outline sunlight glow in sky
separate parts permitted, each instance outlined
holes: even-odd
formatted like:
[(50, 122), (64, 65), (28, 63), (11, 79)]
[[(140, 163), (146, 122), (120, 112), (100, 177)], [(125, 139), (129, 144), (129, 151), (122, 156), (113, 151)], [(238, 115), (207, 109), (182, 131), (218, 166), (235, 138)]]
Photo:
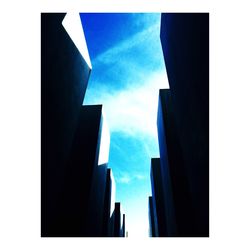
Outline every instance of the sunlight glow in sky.
[(80, 14), (84, 30), (92, 65), (92, 70), (85, 97), (84, 104), (103, 104), (110, 133), (109, 167), (112, 168), (116, 185), (116, 201), (120, 201), (126, 216), (126, 228), (129, 237), (148, 237), (148, 197), (151, 193), (150, 174), (150, 167), (151, 157), (159, 157), (156, 121), (157, 117), (158, 95), (160, 88), (168, 88), (168, 81), (160, 41), (160, 14), (156, 13), (152, 14), (129, 13), (97, 14)]

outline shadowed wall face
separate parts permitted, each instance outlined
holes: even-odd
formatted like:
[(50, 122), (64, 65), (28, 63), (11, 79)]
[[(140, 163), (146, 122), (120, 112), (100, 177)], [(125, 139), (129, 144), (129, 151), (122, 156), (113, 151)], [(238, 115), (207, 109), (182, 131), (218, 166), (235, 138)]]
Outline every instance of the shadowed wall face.
[[(85, 105), (82, 107), (87, 107), (92, 109), (93, 107), (98, 108), (98, 111), (94, 111), (99, 113), (99, 109), (100, 107), (101, 114), (99, 118), (100, 126), (99, 130), (98, 139), (95, 150), (97, 159), (99, 160), (92, 165), (93, 171), (91, 187), (90, 196), (88, 204), (87, 219), (87, 224), (85, 234), (85, 236), (103, 236), (104, 211), (105, 207), (105, 191), (107, 183), (106, 184), (107, 178), (107, 172), (109, 153), (109, 144), (110, 140), (108, 128), (105, 119), (103, 112), (103, 109), (101, 105), (93, 105), (89, 106)], [(89, 140), (86, 140), (86, 138), (81, 138), (88, 144)], [(87, 131), (87, 134), (91, 132), (90, 127)]]
[(123, 214), (122, 217), (122, 224), (121, 237), (125, 237), (125, 229), (126, 231), (125, 222), (125, 214)]
[(42, 227), (41, 232), (41, 236), (51, 236), (53, 233), (53, 221), (58, 211), (58, 200), (59, 194), (62, 190), (63, 178), (65, 174), (65, 167), (69, 154), (78, 119), (81, 106), (85, 93), (90, 73), (90, 69), (64, 28), (61, 24), (66, 14), (42, 13), (41, 16), (41, 197), (41, 214), (42, 217), (41, 222)]
[(183, 153), (183, 157), (184, 165), (187, 176), (188, 188), (190, 192), (194, 214), (193, 224), (194, 222), (194, 235), (199, 236), (208, 236), (209, 230), (209, 13), (189, 13), (187, 14), (163, 13), (161, 19), (161, 32), (160, 36), (172, 97), (172, 101), (177, 132), (179, 136), (180, 146)]
[[(160, 162), (153, 158), (152, 170), (155, 177), (162, 176), (162, 188), (157, 186), (159, 183), (156, 184), (158, 193), (158, 197), (162, 197), (160, 194), (162, 189), (166, 196), (163, 198), (166, 211), (167, 229), (162, 224), (163, 236), (167, 234), (170, 236), (193, 236), (193, 213), (185, 167), (184, 168), (183, 153), (180, 144), (179, 134), (176, 126), (175, 113), (174, 107), (173, 107), (171, 91), (168, 89), (161, 89), (159, 93), (158, 125), (160, 156)], [(174, 212), (170, 217), (169, 211)], [(172, 224), (168, 223), (170, 218)], [(164, 213), (160, 210), (162, 215)], [(174, 220), (172, 217), (174, 213)]]
[(87, 228), (85, 236), (87, 236), (94, 237), (92, 236), (99, 237), (104, 236), (103, 233), (104, 214), (103, 212), (105, 208), (105, 194), (106, 180), (107, 168), (107, 164), (101, 164), (103, 165), (98, 165), (93, 176), (91, 185), (91, 189), (90, 198), (88, 203), (87, 222)]
[(103, 219), (103, 235), (106, 236), (113, 236), (114, 226), (113, 218), (112, 216), (114, 212), (115, 198), (115, 183), (113, 175), (111, 169), (107, 169), (106, 181), (105, 196), (104, 204)]
[(102, 128), (102, 105), (87, 105), (81, 107), (81, 110), (77, 128), (72, 145), (70, 158), (64, 180), (64, 187), (62, 195), (62, 200), (61, 204), (62, 212), (57, 224), (60, 235), (71, 236), (102, 236), (103, 224), (103, 213), (105, 202), (105, 194), (107, 167), (108, 164), (98, 165), (98, 161), (100, 152), (100, 143), (103, 131)]
[(153, 211), (153, 209), (152, 196), (150, 196), (148, 200), (148, 211), (149, 227), (149, 237), (154, 237), (156, 236), (155, 229), (155, 219)]
[(71, 147), (69, 159), (65, 171), (63, 186), (60, 198), (60, 201), (58, 211), (59, 216), (54, 229), (60, 236), (81, 236), (84, 234), (87, 227), (87, 215), (92, 185), (94, 181), (94, 175), (97, 174), (97, 169), (99, 150), (100, 145), (102, 109), (101, 105), (97, 105), (95, 106), (81, 106), (79, 115), (78, 124)]
[(171, 174), (169, 160), (169, 156), (167, 138), (169, 131), (167, 127), (167, 121), (171, 122), (171, 115), (169, 114), (167, 115), (166, 105), (166, 101), (162, 98), (161, 91), (159, 97), (158, 107), (157, 122), (158, 136), (160, 156), (161, 178), (162, 178), (163, 196), (164, 204), (168, 236), (175, 236), (177, 233), (176, 219), (174, 202), (173, 193)]
[(160, 237), (168, 236), (167, 231), (166, 213), (164, 201), (165, 198), (162, 183), (162, 178), (160, 158), (152, 158), (151, 161), (151, 172), (150, 176), (151, 178), (152, 198), (152, 215), (154, 220), (154, 224), (155, 236)]
[(123, 232), (123, 216), (120, 202), (116, 202), (115, 204), (114, 217), (114, 237), (124, 237)]

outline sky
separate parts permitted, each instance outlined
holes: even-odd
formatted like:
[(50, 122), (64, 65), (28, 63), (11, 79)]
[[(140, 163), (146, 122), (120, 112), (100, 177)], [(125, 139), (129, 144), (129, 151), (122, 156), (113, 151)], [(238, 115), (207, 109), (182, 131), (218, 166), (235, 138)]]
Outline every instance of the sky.
[(110, 146), (108, 166), (112, 169), (116, 184), (116, 201), (121, 202), (123, 211), (126, 215), (126, 229), (129, 237), (148, 237), (148, 198), (151, 194), (150, 171), (151, 158), (159, 157), (157, 130), (156, 126), (159, 89), (169, 87), (160, 41), (160, 13), (80, 13), (81, 18), (92, 66), (92, 70), (83, 104), (103, 104), (106, 119), (110, 133)]

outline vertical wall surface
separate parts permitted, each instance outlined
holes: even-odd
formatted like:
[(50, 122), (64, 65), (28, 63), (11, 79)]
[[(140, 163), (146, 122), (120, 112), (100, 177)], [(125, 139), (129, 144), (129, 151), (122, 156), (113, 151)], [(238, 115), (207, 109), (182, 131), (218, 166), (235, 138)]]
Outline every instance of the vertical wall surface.
[[(164, 234), (162, 236), (166, 235), (171, 236), (191, 236), (193, 233), (193, 211), (191, 207), (190, 193), (187, 181), (186, 171), (184, 166), (183, 157), (183, 153), (181, 149), (179, 136), (177, 131), (175, 117), (170, 89), (161, 89), (159, 93), (158, 122), (158, 131), (160, 155), (160, 162), (156, 160), (155, 161), (152, 169), (155, 176), (162, 175), (162, 188), (164, 195), (164, 203), (167, 228), (164, 229), (164, 225), (162, 225)], [(161, 197), (160, 187), (157, 187), (156, 191), (159, 191), (158, 196)], [(158, 165), (158, 168), (155, 166)]]
[(126, 228), (125, 223), (125, 214), (123, 214), (122, 217), (122, 230), (121, 237), (125, 237)]
[(70, 13), (65, 16), (65, 14), (43, 13), (41, 17), (41, 116), (42, 123), (41, 176), (42, 209), (41, 218), (42, 225), (41, 236), (84, 236), (95, 237), (116, 235), (120, 237), (125, 236), (125, 215), (121, 214), (120, 206), (115, 212), (115, 182), (111, 170), (107, 169), (108, 165), (110, 137), (108, 128), (103, 111), (102, 105), (82, 105), (91, 69), (91, 64), (79, 14)]
[(155, 228), (155, 219), (153, 211), (153, 207), (152, 196), (149, 196), (148, 203), (148, 211), (149, 227), (149, 237), (156, 237)]
[[(166, 138), (167, 134), (166, 115), (166, 106), (162, 104), (161, 94), (159, 96), (158, 110), (157, 119), (158, 139), (159, 143), (159, 149), (160, 157), (161, 165), (160, 163), (161, 168), (162, 182), (163, 187), (164, 205), (167, 226), (168, 236), (174, 236), (177, 234), (175, 208), (174, 206), (173, 195), (172, 181), (171, 179), (168, 152), (168, 147)], [(167, 120), (170, 121), (170, 119)]]
[(104, 202), (103, 219), (103, 236), (113, 236), (114, 225), (113, 218), (112, 216), (114, 212), (114, 207), (115, 199), (114, 201), (115, 193), (115, 183), (114, 178), (112, 174), (112, 170), (111, 169), (107, 169), (106, 181), (105, 196)]
[(65, 14), (54, 14), (42, 13), (41, 16), (41, 236), (51, 236), (55, 233), (53, 230), (55, 223), (54, 219), (58, 212), (58, 198), (62, 188), (65, 172), (65, 168), (78, 120), (81, 106), (85, 94), (90, 72), (90, 68), (79, 52), (75, 45), (62, 25)]
[[(123, 230), (123, 215), (120, 202), (115, 202), (114, 219), (114, 237), (124, 237)], [(125, 220), (125, 217), (124, 218)], [(125, 227), (125, 224), (124, 225)]]
[(176, 132), (178, 136), (183, 157), (183, 164), (187, 180), (188, 190), (192, 204), (192, 209), (193, 213), (192, 218), (192, 235), (197, 236), (209, 236), (209, 14), (205, 13), (173, 14), (163, 13), (161, 19), (161, 31), (160, 35), (168, 77), (171, 94), (173, 110), (176, 127)]
[(62, 213), (59, 218), (57, 225), (59, 228), (60, 235), (71, 236), (101, 236), (102, 233), (104, 201), (106, 181), (106, 174), (107, 168), (106, 164), (98, 165), (98, 161), (100, 149), (100, 144), (102, 133), (102, 105), (87, 105), (81, 107), (81, 109), (77, 127), (71, 149), (69, 160), (65, 174), (60, 206), (62, 209)]
[(151, 172), (150, 176), (151, 178), (152, 198), (152, 203), (153, 215), (152, 213), (154, 220), (155, 236), (158, 237), (167, 236), (167, 223), (166, 216), (164, 199), (165, 199), (162, 183), (162, 179), (160, 158), (152, 158), (151, 161)]
[(88, 204), (89, 204), (87, 214), (87, 227), (86, 231), (85, 236), (87, 236), (94, 237), (92, 236), (99, 237), (104, 236), (103, 234), (104, 218), (104, 214), (103, 212), (105, 208), (105, 195), (107, 168), (107, 164), (101, 164), (103, 165), (98, 165), (94, 173), (91, 185), (91, 189), (90, 196)]

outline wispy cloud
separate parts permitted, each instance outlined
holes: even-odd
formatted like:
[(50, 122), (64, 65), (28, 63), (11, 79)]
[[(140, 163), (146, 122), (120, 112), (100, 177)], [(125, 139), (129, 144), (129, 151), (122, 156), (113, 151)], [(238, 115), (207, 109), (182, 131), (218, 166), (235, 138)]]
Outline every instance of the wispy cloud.
[[(157, 139), (156, 119), (157, 117), (157, 111), (159, 88), (168, 88), (168, 83), (159, 37), (159, 16), (156, 17), (149, 26), (117, 44), (111, 48), (105, 51), (94, 59), (93, 64), (93, 79), (89, 84), (84, 104), (103, 104), (110, 130), (110, 132), (119, 132), (127, 134), (131, 136), (141, 137), (150, 136)], [(146, 14), (141, 20), (150, 23)], [(95, 69), (99, 70), (97, 75), (95, 75)]]
[(127, 184), (131, 181), (130, 177), (126, 176), (122, 176), (124, 177), (118, 178), (117, 182), (120, 183)]
[[(123, 172), (117, 172), (116, 181), (123, 184), (129, 184), (134, 180), (145, 180), (144, 172), (146, 168), (141, 168), (141, 172), (135, 169), (139, 162), (148, 162), (151, 157), (158, 157), (157, 120), (157, 113), (159, 89), (168, 87), (168, 81), (163, 57), (159, 37), (159, 19), (157, 23), (157, 17), (144, 29), (139, 31), (100, 54), (93, 60), (93, 66), (92, 77), (88, 87), (84, 104), (103, 104), (112, 139), (112, 133), (118, 133), (124, 136), (136, 138), (137, 145), (136, 150), (141, 150), (135, 154), (127, 155), (127, 149), (123, 154), (124, 148), (124, 141), (118, 142), (120, 146), (111, 140), (111, 146), (113, 145), (116, 154), (126, 159), (131, 164), (125, 164)], [(146, 20), (147, 16), (143, 16), (145, 22), (135, 24), (141, 27), (143, 23), (150, 23), (150, 18)], [(141, 155), (139, 154), (144, 154), (143, 159), (138, 160)], [(139, 144), (138, 140), (144, 142)], [(120, 169), (116, 165), (115, 169)]]
[(132, 178), (131, 178), (130, 174), (126, 173), (128, 172), (123, 172), (119, 171), (118, 173), (117, 171), (116, 177), (116, 179), (115, 177), (117, 183), (125, 184), (129, 184), (131, 182)]
[[(157, 71), (161, 70), (165, 73), (165, 69), (159, 35), (160, 33), (159, 22), (153, 21), (150, 25), (141, 30), (133, 31), (131, 36), (129, 36), (125, 39), (120, 41), (100, 54), (92, 60), (93, 68), (88, 86), (87, 93), (104, 86), (109, 89), (110, 94), (113, 90), (122, 89), (128, 85), (130, 86), (134, 84), (143, 84), (146, 79)], [(138, 18), (136, 19), (141, 21), (148, 18), (144, 17), (143, 19)], [(126, 26), (126, 30), (131, 28), (129, 27)], [(147, 20), (145, 23), (149, 23)], [(90, 102), (89, 98), (87, 98)]]
[(103, 88), (100, 86), (97, 91), (90, 93), (89, 97), (92, 104), (97, 103), (103, 103), (109, 126), (111, 132), (122, 132), (132, 136), (139, 136), (143, 134), (155, 137), (157, 136), (156, 126), (157, 112), (159, 88), (166, 88), (168, 82), (167, 79), (166, 73), (161, 71), (145, 77), (145, 82), (133, 83), (129, 86), (121, 90), (114, 91), (110, 91), (105, 87)]
[(97, 63), (108, 64), (113, 63), (116, 61), (121, 60), (121, 57), (117, 55), (120, 55), (124, 53), (124, 52), (129, 53), (127, 52), (137, 46), (143, 46), (143, 42), (147, 39), (154, 37), (159, 34), (159, 25), (160, 24), (156, 23), (146, 29), (139, 32), (135, 34), (127, 39), (123, 41), (122, 41), (115, 46), (111, 48), (99, 55), (94, 59), (93, 64), (99, 64)]
[(147, 177), (147, 176), (142, 174), (136, 173), (119, 172), (118, 173), (116, 177), (116, 182), (122, 184), (128, 184), (135, 180), (138, 181), (142, 181), (146, 179)]
[(131, 14), (133, 18), (133, 26), (134, 26), (138, 29), (143, 29), (154, 25), (158, 25), (158, 29), (160, 29), (160, 19), (161, 13), (131, 13)]
[[(133, 34), (97, 56), (92, 62), (93, 68), (92, 73), (84, 102), (84, 104), (103, 104), (107, 121), (111, 135), (111, 147), (109, 165), (114, 171), (114, 175), (117, 186), (117, 199), (122, 201), (128, 215), (128, 225), (130, 225), (130, 237), (133, 233), (131, 229), (136, 227), (134, 221), (141, 222), (140, 226), (133, 232), (136, 236), (142, 227), (147, 231), (147, 225), (142, 224), (141, 221), (146, 221), (147, 213), (147, 196), (150, 191), (149, 171), (150, 165), (150, 157), (158, 157), (157, 120), (157, 113), (159, 89), (164, 88), (168, 88), (168, 81), (159, 36), (160, 32), (159, 27), (159, 15), (152, 21), (150, 17), (146, 15), (142, 19), (138, 18), (136, 24), (139, 28), (144, 27)], [(131, 192), (138, 194), (131, 198)], [(139, 200), (137, 196), (142, 196)]]
[[(124, 30), (124, 36), (118, 35), (118, 37), (127, 37), (115, 44), (102, 38), (104, 44), (113, 44), (109, 48), (98, 52), (92, 61), (93, 68), (84, 101), (84, 104), (103, 104), (111, 136), (109, 167), (112, 168), (117, 186), (117, 200), (121, 201), (125, 208), (130, 235), (134, 234), (138, 236), (140, 231), (147, 236), (147, 198), (151, 191), (149, 176), (150, 160), (151, 157), (158, 157), (157, 120), (158, 97), (160, 88), (168, 88), (168, 82), (160, 41), (160, 14), (132, 14), (133, 23), (121, 23), (117, 29), (119, 34)], [(116, 30), (111, 30), (115, 34)]]
[(140, 180), (145, 180), (147, 177), (144, 175), (140, 174), (136, 174), (135, 177), (135, 179)]
[[(125, 133), (131, 136), (151, 136), (156, 137), (156, 119), (159, 89), (168, 87), (168, 81), (160, 47), (160, 43), (157, 39), (159, 35), (157, 23), (148, 28), (123, 41), (101, 54), (94, 60), (93, 65), (101, 64), (105, 68), (102, 64), (109, 64), (105, 66), (111, 71), (109, 75), (116, 76), (116, 70), (128, 73), (118, 76), (120, 82), (123, 82), (123, 88), (117, 88), (117, 82), (111, 78), (106, 79), (94, 78), (89, 89), (85, 104), (97, 104), (102, 103), (106, 112), (109, 126), (111, 132), (120, 132)], [(150, 66), (153, 58), (157, 53), (157, 68), (153, 67), (151, 71), (146, 71), (141, 65), (146, 63), (141, 61), (145, 59)], [(138, 58), (137, 54), (130, 54), (129, 58), (125, 60), (120, 59), (127, 55), (130, 49), (136, 47), (134, 53), (146, 53), (146, 58)], [(151, 36), (156, 39), (156, 44), (152, 44), (146, 41)], [(151, 52), (152, 47), (158, 48)], [(110, 81), (106, 84), (106, 80)]]

